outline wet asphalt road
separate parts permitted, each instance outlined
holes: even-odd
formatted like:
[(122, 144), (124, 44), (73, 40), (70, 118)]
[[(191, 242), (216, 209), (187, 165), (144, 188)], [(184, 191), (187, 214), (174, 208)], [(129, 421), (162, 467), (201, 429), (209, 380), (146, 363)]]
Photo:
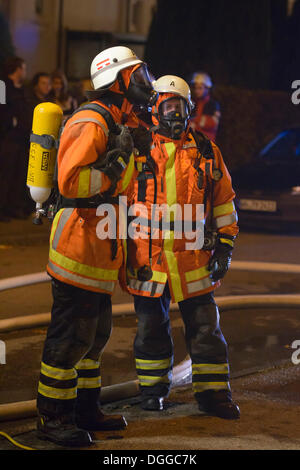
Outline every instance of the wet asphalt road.
[[(300, 339), (300, 317), (298, 309), (242, 309), (244, 310), (221, 313), (221, 327), (228, 342), (231, 370), (234, 375), (254, 369), (260, 369), (283, 361), (290, 361), (293, 351), (291, 346), (294, 341)], [(4, 374), (0, 373), (0, 402), (21, 400), (34, 398), (42, 348), (46, 328), (1, 334), (0, 338), (7, 343), (7, 363)], [(22, 227), (23, 222), (17, 221), (16, 231), (6, 225), (6, 235), (2, 234), (0, 225), (0, 278), (41, 271), (45, 268), (48, 252), (47, 235), (47, 226), (37, 227), (39, 234), (37, 238), (35, 228), (27, 223)], [(238, 238), (234, 254), (234, 260), (258, 261), (300, 264), (299, 236), (246, 233), (242, 232)], [(216, 292), (216, 296), (248, 294), (274, 294), (299, 293), (299, 284), (300, 274), (237, 271), (232, 269), (228, 273), (221, 286)], [(136, 326), (135, 317), (120, 319), (115, 319), (113, 334), (103, 357), (103, 384), (107, 385), (135, 378), (134, 364), (132, 347)], [(0, 319), (12, 316), (48, 312), (51, 308), (51, 299), (50, 284), (42, 284), (1, 293)], [(183, 360), (186, 354), (182, 322), (179, 314), (172, 314), (172, 323), (177, 361)], [(132, 297), (118, 289), (112, 300), (117, 303), (130, 302)], [(22, 230), (29, 234), (25, 239), (18, 236)], [(19, 372), (18, 379), (14, 379), (14, 371), (16, 367)], [(29, 233), (35, 233), (33, 238)]]
[[(300, 367), (291, 363), (293, 341), (300, 339), (300, 317), (298, 309), (274, 309), (249, 309), (221, 312), (221, 327), (228, 342), (232, 377), (243, 376), (232, 380), (233, 392), (241, 407), (243, 413), (240, 422), (225, 422), (216, 418), (201, 416), (197, 410), (189, 387), (175, 389), (169, 397), (170, 407), (162, 414), (141, 415), (138, 401), (116, 404), (110, 407), (111, 411), (124, 413), (130, 424), (125, 433), (97, 434), (94, 449), (300, 449), (300, 431), (297, 417), (300, 411)], [(0, 367), (0, 403), (31, 399), (35, 398), (41, 352), (46, 329), (38, 329), (0, 334), (0, 339), (7, 341), (7, 364)], [(31, 235), (29, 225), (19, 221), (16, 227), (8, 227), (3, 231), (0, 223), (0, 278), (42, 271), (47, 261), (47, 235), (45, 227), (38, 227), (39, 235)], [(239, 236), (234, 254), (234, 260), (242, 260), (300, 264), (299, 236), (295, 236), (243, 233)], [(105, 385), (135, 378), (132, 344), (136, 326), (135, 317), (115, 319), (113, 334), (103, 356), (103, 381)], [(232, 269), (227, 275), (216, 295), (299, 293), (299, 274), (237, 271)], [(1, 293), (0, 319), (11, 316), (47, 312), (51, 309), (50, 284), (44, 284)], [(18, 423), (7, 423), (5, 428), (8, 432), (21, 434), (21, 442), (43, 449), (53, 449), (58, 447), (37, 440), (35, 436), (35, 420), (28, 420)], [(172, 326), (175, 343), (175, 363), (183, 360), (186, 355), (181, 317), (176, 313), (172, 313)], [(130, 302), (130, 297), (118, 289), (113, 302)], [(0, 449), (10, 449), (12, 444), (1, 440)], [(264, 373), (250, 374), (263, 368)], [(26, 231), (25, 243), (23, 235)], [(277, 363), (277, 368), (271, 369)]]

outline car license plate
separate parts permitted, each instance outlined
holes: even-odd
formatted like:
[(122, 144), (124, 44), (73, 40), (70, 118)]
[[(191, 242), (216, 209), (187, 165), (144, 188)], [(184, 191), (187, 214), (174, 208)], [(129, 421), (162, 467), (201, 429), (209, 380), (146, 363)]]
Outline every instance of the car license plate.
[(277, 208), (277, 204), (276, 201), (268, 200), (245, 199), (240, 199), (239, 204), (239, 208), (242, 210), (260, 211), (267, 212), (276, 212)]

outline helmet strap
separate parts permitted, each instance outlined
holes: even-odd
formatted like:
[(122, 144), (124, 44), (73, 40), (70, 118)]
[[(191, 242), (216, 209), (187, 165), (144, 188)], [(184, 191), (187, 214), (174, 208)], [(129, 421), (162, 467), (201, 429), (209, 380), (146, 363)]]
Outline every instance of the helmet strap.
[(126, 88), (124, 80), (121, 71), (118, 75), (117, 79), (119, 84), (120, 91), (126, 96), (127, 90), (127, 88)]

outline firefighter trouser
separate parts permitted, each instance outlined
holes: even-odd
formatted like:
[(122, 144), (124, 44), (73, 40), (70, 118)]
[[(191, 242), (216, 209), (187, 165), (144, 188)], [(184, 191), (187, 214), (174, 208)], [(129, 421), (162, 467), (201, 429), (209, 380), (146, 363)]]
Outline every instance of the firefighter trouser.
[[(197, 394), (207, 390), (230, 390), (229, 381), (229, 372), (227, 344), (219, 326), (219, 311), (211, 293), (180, 301), (179, 307), (185, 326), (185, 336), (187, 348), (192, 362), (192, 375), (193, 391), (197, 399)], [(140, 296), (134, 296), (134, 301), (138, 322), (137, 332), (134, 344), (137, 373), (139, 380), (142, 396), (167, 396), (171, 387), (173, 359), (173, 345), (169, 317), (170, 295), (168, 285), (166, 285), (163, 295), (157, 298), (152, 298)]]
[(51, 315), (51, 322), (47, 332), (42, 359), (40, 379), (38, 389), (37, 406), (41, 414), (57, 415), (73, 411), (80, 401), (92, 407), (97, 405), (101, 387), (100, 360), (101, 353), (110, 337), (112, 316), (111, 297), (107, 294), (96, 293), (78, 288), (53, 279), (52, 281), (53, 305)]

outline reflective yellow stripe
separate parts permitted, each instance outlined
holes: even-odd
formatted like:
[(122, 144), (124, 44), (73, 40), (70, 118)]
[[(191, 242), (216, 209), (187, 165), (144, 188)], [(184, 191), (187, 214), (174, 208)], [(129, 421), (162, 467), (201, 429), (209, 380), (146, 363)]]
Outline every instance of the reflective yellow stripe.
[(72, 379), (77, 378), (77, 373), (75, 369), (62, 369), (53, 367), (48, 365), (43, 362), (41, 364), (41, 373), (46, 376), (56, 379), (61, 380), (68, 380)]
[(228, 214), (234, 211), (235, 210), (235, 206), (232, 200), (231, 202), (217, 206), (213, 208), (213, 215), (214, 217), (218, 217), (223, 215)]
[(122, 180), (121, 192), (125, 191), (125, 190), (129, 184), (132, 178), (134, 170), (134, 156), (132, 153), (130, 157), (129, 163), (125, 172), (125, 174)]
[(57, 213), (54, 218), (51, 229), (50, 242), (50, 246), (52, 246), (52, 242), (55, 235), (55, 234), (61, 215), (64, 210), (64, 208), (61, 208)]
[(230, 390), (230, 387), (229, 382), (193, 382), (192, 386), (193, 390), (194, 393), (201, 392), (211, 389), (212, 390)]
[(234, 244), (233, 240), (226, 239), (224, 238), (220, 238), (220, 242), (222, 243), (226, 243), (230, 245), (232, 248), (234, 245)]
[[(166, 164), (166, 172), (167, 194), (167, 204), (171, 207), (172, 205), (177, 203), (176, 177), (175, 168), (175, 159), (176, 149), (175, 145), (171, 142), (172, 143), (166, 143), (165, 146), (169, 157)], [(173, 211), (170, 215), (172, 221), (172, 215), (176, 216)]]
[(187, 282), (192, 282), (208, 276), (209, 276), (210, 272), (207, 268), (207, 264), (206, 266), (204, 266), (195, 270), (189, 271), (185, 273), (185, 277)]
[(78, 378), (78, 388), (84, 388), (86, 389), (97, 388), (101, 387), (101, 377), (99, 376), (100, 377), (86, 378)]
[[(174, 232), (166, 230), (164, 244), (164, 250), (169, 270), (172, 289), (175, 303), (184, 300), (181, 283), (176, 256), (173, 251), (174, 239)], [(175, 160), (176, 148), (173, 143), (166, 143), (165, 146), (169, 157), (166, 164), (166, 189), (167, 203), (170, 207), (177, 202), (176, 180), (175, 167)], [(176, 215), (173, 211), (170, 215), (170, 220), (176, 220)]]
[(83, 167), (80, 171), (79, 175), (78, 188), (77, 197), (80, 198), (85, 198), (89, 197), (90, 185), (90, 175), (91, 171), (89, 167)]
[(49, 257), (52, 261), (66, 269), (74, 273), (92, 278), (99, 280), (118, 280), (118, 270), (114, 270), (98, 268), (80, 263), (69, 258), (50, 248)]
[(152, 370), (159, 369), (164, 369), (170, 367), (172, 364), (172, 358), (169, 358), (161, 360), (154, 360), (156, 361), (139, 359), (136, 358), (136, 367), (139, 369), (149, 370), (154, 369)]
[(229, 372), (229, 365), (226, 363), (222, 364), (193, 364), (192, 367), (192, 373), (197, 375), (202, 374), (228, 374)]
[(38, 393), (49, 398), (64, 400), (75, 399), (77, 395), (77, 387), (75, 387), (68, 389), (62, 389), (50, 387), (45, 385), (40, 382), (39, 381), (38, 389)]
[(144, 376), (138, 375), (138, 378), (141, 386), (152, 386), (161, 383), (170, 383), (171, 374), (170, 373), (161, 377), (157, 376)]
[(182, 290), (180, 274), (179, 273), (177, 260), (175, 255), (173, 251), (174, 239), (174, 233), (170, 232), (170, 240), (165, 239), (164, 244), (164, 251), (166, 258), (170, 274), (170, 278), (173, 292), (174, 300), (175, 302), (179, 302), (185, 299), (184, 298)]
[(100, 367), (100, 362), (92, 360), (93, 359), (82, 359), (75, 365), (76, 369), (81, 370), (86, 370), (95, 369)]
[(64, 208), (59, 219), (52, 242), (52, 248), (56, 250), (59, 242), (59, 240), (65, 226), (72, 214), (74, 209), (72, 208)]
[(49, 260), (48, 263), (48, 268), (58, 275), (64, 278), (75, 282), (84, 286), (94, 287), (102, 291), (106, 291), (110, 293), (113, 293), (115, 287), (116, 281), (107, 281), (91, 279), (83, 277), (75, 273), (71, 273), (56, 265)]

